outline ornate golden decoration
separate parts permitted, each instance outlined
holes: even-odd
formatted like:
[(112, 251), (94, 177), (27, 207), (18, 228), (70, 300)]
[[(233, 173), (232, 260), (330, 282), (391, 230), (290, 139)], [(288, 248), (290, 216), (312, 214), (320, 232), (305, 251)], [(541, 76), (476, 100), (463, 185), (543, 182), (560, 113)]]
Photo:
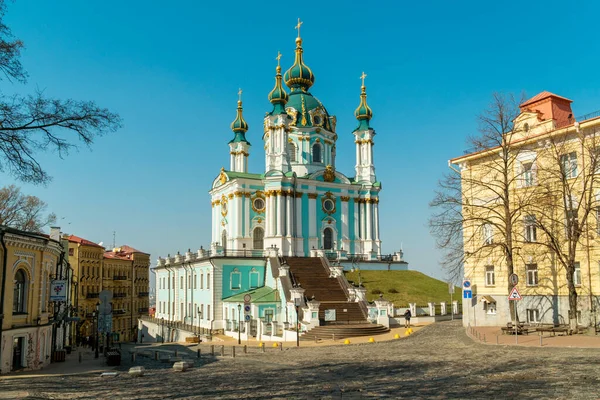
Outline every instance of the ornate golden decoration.
[(258, 218), (257, 221), (259, 224), (262, 223), (262, 218)]
[(215, 206), (216, 205), (220, 205), (221, 201), (218, 199), (214, 201)]
[(321, 128), (319, 127), (318, 126), (315, 130), (316, 133), (320, 133), (321, 132)]
[(323, 178), (325, 182), (333, 182), (335, 179), (335, 173), (333, 168), (331, 165), (327, 165), (323, 173)]
[(247, 198), (250, 198), (251, 197), (251, 193), (249, 192), (244, 192), (244, 196)]
[(234, 195), (233, 193), (229, 193), (228, 196), (229, 199), (233, 199)]
[(221, 202), (221, 213), (224, 218), (227, 215), (228, 211), (228, 200), (226, 196), (224, 195), (223, 195), (220, 202)]
[(360, 203), (360, 198), (354, 198), (354, 202), (356, 203)]
[(320, 138), (318, 138), (314, 141), (317, 143), (320, 143)]
[[(334, 214), (336, 211), (336, 199), (330, 191), (327, 191), (321, 198), (322, 211), (329, 215)], [(331, 205), (331, 209), (327, 210), (326, 203)]]
[(288, 137), (288, 141), (289, 143), (293, 143), (293, 141), (291, 137)]
[(295, 197), (297, 198), (301, 198), (303, 195), (303, 193), (301, 192), (296, 192)]
[(223, 167), (222, 166), (221, 171), (219, 177), (221, 184), (225, 184), (227, 180), (227, 176)]
[(317, 193), (308, 193), (308, 198), (311, 199), (317, 199), (318, 195)]
[(349, 196), (340, 196), (341, 201), (344, 202), (348, 202), (350, 198)]
[(287, 107), (289, 108), (286, 108), (286, 112), (291, 119), (292, 117), (292, 121), (288, 124), (294, 126), (295, 126), (297, 122), (298, 112), (298, 111), (291, 107)]
[(276, 191), (275, 189), (275, 193), (279, 196), (282, 196), (283, 192), (281, 189), (277, 189)]
[(304, 96), (301, 97), (302, 115), (302, 119), (301, 121), (302, 125), (306, 126), (307, 125), (306, 112)]
[(234, 191), (234, 196), (237, 197), (241, 197), (245, 194), (244, 193), (240, 191), (236, 191), (235, 193)]

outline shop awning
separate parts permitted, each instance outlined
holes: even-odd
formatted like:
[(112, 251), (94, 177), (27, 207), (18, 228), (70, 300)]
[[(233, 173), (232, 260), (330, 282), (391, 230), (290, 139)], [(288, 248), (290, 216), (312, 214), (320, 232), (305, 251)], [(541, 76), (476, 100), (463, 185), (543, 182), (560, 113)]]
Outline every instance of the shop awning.
[(492, 297), (488, 295), (482, 295), (480, 301), (483, 302), (492, 303), (496, 303), (496, 300)]

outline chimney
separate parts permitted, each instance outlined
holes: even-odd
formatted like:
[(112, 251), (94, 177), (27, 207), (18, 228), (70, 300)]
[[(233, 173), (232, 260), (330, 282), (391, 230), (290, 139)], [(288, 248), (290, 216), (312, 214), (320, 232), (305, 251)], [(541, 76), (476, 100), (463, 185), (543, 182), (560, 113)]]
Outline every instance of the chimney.
[(51, 227), (50, 230), (50, 239), (54, 240), (55, 241), (60, 242), (60, 227)]

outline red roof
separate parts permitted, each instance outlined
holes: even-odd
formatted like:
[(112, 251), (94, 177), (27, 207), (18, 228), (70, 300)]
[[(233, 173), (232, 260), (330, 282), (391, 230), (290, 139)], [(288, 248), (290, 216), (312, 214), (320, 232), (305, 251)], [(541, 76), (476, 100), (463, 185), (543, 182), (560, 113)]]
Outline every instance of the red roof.
[(106, 251), (104, 254), (104, 257), (114, 259), (131, 260), (132, 258), (131, 256), (135, 253), (148, 254), (126, 245), (124, 245), (110, 251)]
[(521, 104), (520, 105), (519, 107), (524, 107), (531, 104), (542, 100), (549, 97), (553, 97), (571, 102), (573, 101), (571, 100), (566, 98), (552, 93), (547, 91), (543, 91)]
[(132, 253), (136, 253), (149, 254), (147, 253), (143, 252), (132, 247), (127, 245), (120, 246), (121, 252), (132, 254)]
[(69, 242), (78, 243), (82, 245), (94, 246), (95, 247), (104, 248), (104, 247), (98, 244), (83, 238), (74, 235), (70, 235), (68, 238)]

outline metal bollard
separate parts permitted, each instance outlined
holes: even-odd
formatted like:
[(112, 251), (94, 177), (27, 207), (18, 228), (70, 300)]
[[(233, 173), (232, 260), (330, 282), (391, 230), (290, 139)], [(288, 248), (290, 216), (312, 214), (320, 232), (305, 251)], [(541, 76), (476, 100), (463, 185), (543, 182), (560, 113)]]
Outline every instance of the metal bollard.
[(317, 335), (314, 336), (315, 342), (316, 344), (318, 341)]
[(265, 347), (264, 342), (262, 346), (261, 345), (262, 349), (263, 354), (265, 351)]
[(496, 343), (498, 346), (499, 342), (499, 338), (497, 334), (496, 336)]
[(542, 335), (539, 336), (540, 342), (540, 347), (542, 347), (543, 346), (542, 341)]
[(177, 357), (178, 356), (178, 352), (177, 348), (174, 352), (174, 356)]
[(235, 346), (232, 346), (232, 357), (235, 358)]
[(197, 350), (197, 358), (201, 359), (199, 358), (201, 358), (201, 350), (199, 347)]
[(131, 355), (132, 362), (135, 362), (136, 360), (136, 354), (134, 351)]
[(225, 354), (225, 347), (223, 344), (221, 347), (221, 356), (224, 356)]
[(81, 363), (82, 361), (82, 354), (83, 353), (79, 352), (78, 357), (78, 362)]
[(283, 351), (283, 342), (280, 342), (280, 351)]
[(486, 343), (486, 336), (484, 333), (483, 338), (483, 342)]
[(244, 345), (244, 354), (247, 354), (247, 345)]
[(214, 345), (211, 345), (211, 354), (213, 357), (215, 353), (214, 352)]
[(155, 351), (154, 354), (155, 356), (154, 358), (157, 362), (159, 359), (159, 355), (158, 351)]

